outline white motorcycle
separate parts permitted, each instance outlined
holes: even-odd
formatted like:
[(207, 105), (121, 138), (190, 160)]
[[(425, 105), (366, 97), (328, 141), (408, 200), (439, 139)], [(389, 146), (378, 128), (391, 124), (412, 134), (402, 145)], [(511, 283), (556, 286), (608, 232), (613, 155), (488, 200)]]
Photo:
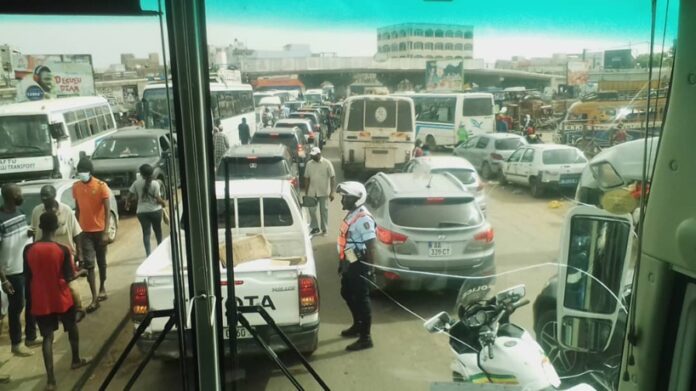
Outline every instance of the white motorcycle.
[[(469, 304), (463, 310), (458, 321), (452, 321), (446, 312), (441, 312), (424, 323), (425, 329), (431, 333), (447, 332), (449, 336), (450, 347), (455, 356), (451, 366), (454, 382), (512, 384), (519, 385), (524, 391), (555, 390), (561, 385), (561, 379), (543, 350), (530, 334), (520, 327), (509, 322), (509, 317), (516, 309), (529, 304), (529, 300), (523, 299), (526, 293), (525, 285), (519, 285), (501, 292), (494, 297)], [(595, 391), (592, 386), (581, 384), (567, 389), (575, 391)]]

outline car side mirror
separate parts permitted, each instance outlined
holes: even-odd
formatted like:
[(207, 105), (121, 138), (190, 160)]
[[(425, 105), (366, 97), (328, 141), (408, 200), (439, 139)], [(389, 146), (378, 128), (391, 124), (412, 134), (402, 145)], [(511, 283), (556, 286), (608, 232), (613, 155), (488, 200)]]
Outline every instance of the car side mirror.
[(318, 203), (316, 198), (314, 197), (304, 196), (302, 200), (302, 206), (305, 207), (316, 207)]
[(49, 124), (49, 130), (51, 137), (57, 140), (68, 138), (69, 136), (65, 130), (62, 123), (51, 123), (53, 124)]
[(605, 351), (608, 347), (616, 328), (619, 313), (627, 311), (621, 299), (626, 279), (629, 262), (633, 227), (631, 214), (616, 215), (601, 209), (589, 206), (579, 206), (572, 209), (566, 218), (561, 245), (561, 255), (559, 268), (557, 312), (558, 337), (560, 345), (570, 350), (595, 353)]
[(424, 322), (424, 328), (430, 333), (438, 333), (446, 330), (450, 323), (451, 319), (447, 312), (443, 311)]

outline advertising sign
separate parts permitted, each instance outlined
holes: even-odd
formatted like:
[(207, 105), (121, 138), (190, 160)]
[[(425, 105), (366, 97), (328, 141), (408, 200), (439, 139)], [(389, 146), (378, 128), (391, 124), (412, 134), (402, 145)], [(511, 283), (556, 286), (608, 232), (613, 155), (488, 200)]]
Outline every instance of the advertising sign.
[(17, 85), (16, 101), (18, 102), (60, 98), (74, 96), (95, 96), (95, 86), (90, 55), (27, 55), (21, 56), (15, 71), (15, 77), (20, 81)]
[(567, 65), (567, 85), (580, 86), (587, 85), (589, 78), (590, 63), (585, 61), (569, 61)]
[(138, 98), (138, 84), (120, 84), (110, 83), (110, 85), (97, 86), (97, 94), (107, 99), (114, 112), (128, 112), (135, 111)]
[(457, 91), (462, 91), (464, 88), (464, 83), (463, 60), (431, 60), (426, 62), (425, 77), (425, 82), (426, 90), (431, 91), (442, 91), (446, 90)]
[(608, 50), (604, 52), (604, 69), (628, 69), (633, 68), (634, 64), (634, 60), (632, 54), (631, 49), (621, 49), (617, 50)]

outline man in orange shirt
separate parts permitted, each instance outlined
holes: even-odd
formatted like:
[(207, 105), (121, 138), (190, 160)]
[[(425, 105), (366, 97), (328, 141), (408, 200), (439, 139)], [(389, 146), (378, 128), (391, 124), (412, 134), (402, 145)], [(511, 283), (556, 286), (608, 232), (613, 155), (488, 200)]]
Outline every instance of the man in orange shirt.
[[(92, 301), (86, 309), (88, 313), (94, 312), (99, 306), (99, 302), (106, 300), (107, 296), (105, 286), (107, 264), (106, 259), (106, 253), (108, 241), (108, 229), (110, 222), (110, 192), (107, 184), (92, 176), (93, 168), (92, 162), (87, 158), (82, 158), (77, 165), (78, 181), (74, 183), (72, 190), (73, 196), (76, 202), (76, 209), (75, 213), (83, 232), (79, 241), (80, 267), (88, 270), (88, 281), (92, 295)], [(99, 296), (96, 292), (95, 271), (95, 259), (99, 270), (100, 281)]]

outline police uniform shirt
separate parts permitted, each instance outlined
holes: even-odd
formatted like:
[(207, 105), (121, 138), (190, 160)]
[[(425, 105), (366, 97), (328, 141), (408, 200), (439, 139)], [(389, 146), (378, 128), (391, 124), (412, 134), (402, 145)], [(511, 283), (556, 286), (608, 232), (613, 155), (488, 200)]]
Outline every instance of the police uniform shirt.
[(347, 238), (346, 249), (356, 249), (363, 252), (367, 247), (365, 243), (367, 241), (376, 238), (375, 223), (365, 206), (361, 206), (346, 216), (345, 221), (350, 222), (356, 214), (362, 212), (367, 214), (357, 219), (349, 228)]

